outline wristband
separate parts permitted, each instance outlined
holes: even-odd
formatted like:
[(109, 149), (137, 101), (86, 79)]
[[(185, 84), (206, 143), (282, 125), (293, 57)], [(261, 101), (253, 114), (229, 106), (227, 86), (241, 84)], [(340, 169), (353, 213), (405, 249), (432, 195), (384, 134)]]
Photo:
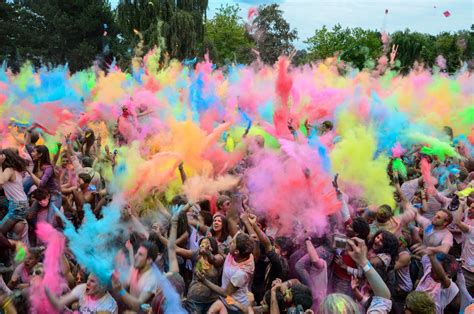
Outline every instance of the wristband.
[(199, 233), (200, 226), (200, 223), (197, 223), (196, 228), (196, 229)]
[(363, 271), (365, 272), (368, 272), (372, 267), (371, 263), (370, 262), (366, 262), (368, 263), (363, 267)]
[(123, 297), (126, 293), (126, 290), (122, 288), (119, 293), (119, 296)]

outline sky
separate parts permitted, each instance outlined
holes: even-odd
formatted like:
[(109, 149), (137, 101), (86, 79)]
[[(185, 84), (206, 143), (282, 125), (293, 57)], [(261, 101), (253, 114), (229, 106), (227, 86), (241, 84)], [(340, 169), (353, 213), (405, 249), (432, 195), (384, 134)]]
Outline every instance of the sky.
[[(209, 0), (208, 18), (212, 18), (217, 8), (227, 3), (232, 4), (238, 3), (241, 8), (241, 15), (245, 20), (249, 8), (262, 4), (279, 3), (285, 18), (292, 28), (296, 28), (299, 38), (295, 44), (298, 49), (305, 48), (304, 40), (313, 35), (315, 30), (325, 25), (330, 29), (337, 23), (344, 27), (361, 27), (365, 29), (380, 30), (391, 32), (408, 28), (413, 31), (435, 34), (445, 31), (456, 31), (464, 29), (469, 29), (474, 22), (474, 0), (364, 0), (227, 0)], [(447, 10), (451, 14), (448, 18), (442, 14)], [(111, 0), (114, 7), (119, 0)], [(384, 14), (387, 8), (388, 13)]]

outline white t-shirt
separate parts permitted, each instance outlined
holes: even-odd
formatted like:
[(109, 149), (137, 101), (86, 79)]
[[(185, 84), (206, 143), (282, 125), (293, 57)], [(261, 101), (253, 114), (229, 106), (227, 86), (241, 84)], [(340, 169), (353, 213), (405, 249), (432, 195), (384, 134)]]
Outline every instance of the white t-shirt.
[(385, 314), (389, 313), (392, 307), (392, 302), (391, 300), (376, 296), (375, 295), (372, 299), (371, 303), (367, 311), (367, 314)]
[(71, 292), (71, 294), (78, 298), (79, 308), (79, 313), (91, 314), (96, 313), (99, 311), (104, 311), (116, 314), (118, 313), (118, 307), (116, 301), (107, 291), (102, 298), (98, 299), (94, 299), (90, 296), (85, 293), (86, 288), (86, 284), (80, 284), (74, 288)]
[(249, 259), (241, 263), (237, 263), (234, 259), (231, 254), (228, 254), (225, 260), (222, 277), (222, 283), (221, 287), (225, 290), (230, 282), (234, 287), (238, 288), (236, 292), (231, 295), (232, 298), (245, 306), (248, 305), (247, 292), (248, 294), (248, 287), (252, 277), (254, 270), (254, 262), (252, 254)]
[(152, 268), (140, 275), (138, 269), (132, 267), (128, 280), (129, 291), (131, 295), (137, 298), (140, 298), (140, 295), (145, 292), (148, 292), (152, 294), (155, 294), (159, 286), (157, 278), (154, 274)]
[(428, 256), (424, 255), (422, 259), (424, 274), (419, 283), (415, 291), (420, 291), (428, 293), (433, 299), (435, 303), (436, 307), (436, 314), (443, 314), (444, 308), (452, 301), (459, 291), (458, 285), (451, 281), (450, 287), (443, 289), (441, 283), (435, 282), (431, 276), (431, 263)]
[(469, 230), (467, 233), (463, 233), (462, 250), (461, 257), (463, 260), (463, 268), (471, 272), (474, 272), (474, 227), (470, 226), (469, 225)]
[(423, 244), (429, 247), (436, 247), (442, 245), (447, 244), (452, 248), (453, 242), (453, 237), (451, 232), (446, 228), (439, 230), (435, 229), (430, 220), (422, 216), (417, 216), (417, 220), (423, 227), (424, 234), (423, 235)]

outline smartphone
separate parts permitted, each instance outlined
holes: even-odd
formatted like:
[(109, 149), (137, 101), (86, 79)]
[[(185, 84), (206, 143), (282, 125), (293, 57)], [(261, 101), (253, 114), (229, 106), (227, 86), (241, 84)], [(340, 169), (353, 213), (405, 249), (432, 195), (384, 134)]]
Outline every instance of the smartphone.
[(334, 234), (333, 239), (333, 248), (336, 249), (346, 249), (348, 248), (348, 244), (347, 243), (348, 237), (342, 234)]

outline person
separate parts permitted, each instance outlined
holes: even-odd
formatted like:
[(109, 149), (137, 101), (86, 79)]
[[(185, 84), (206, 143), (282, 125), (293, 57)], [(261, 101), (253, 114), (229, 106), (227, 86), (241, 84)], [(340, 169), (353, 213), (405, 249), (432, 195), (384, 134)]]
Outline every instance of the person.
[(87, 283), (75, 286), (73, 290), (65, 295), (58, 297), (51, 292), (48, 287), (45, 287), (45, 293), (52, 306), (59, 311), (64, 311), (67, 306), (75, 302), (78, 302), (78, 309), (79, 313), (99, 313), (118, 314), (118, 307), (116, 301), (109, 293), (106, 286), (100, 283), (97, 277), (90, 273), (87, 280)]
[[(457, 212), (455, 216), (455, 223), (463, 234), (462, 247), (461, 254), (462, 266), (462, 270), (464, 275), (467, 291), (470, 291), (474, 295), (472, 292), (474, 288), (474, 226), (472, 225), (474, 217), (474, 202), (471, 201), (469, 205), (467, 198), (461, 198), (460, 201), (460, 205)], [(468, 217), (464, 222), (463, 219), (465, 215)], [(465, 214), (467, 208), (467, 215)]]
[(27, 289), (30, 285), (30, 278), (33, 268), (40, 262), (41, 258), (41, 254), (42, 250), (39, 248), (30, 248), (26, 253), (24, 261), (18, 265), (15, 269), (11, 278), (7, 286), (11, 289)]
[(91, 178), (91, 186), (93, 186), (96, 191), (102, 190), (102, 179), (100, 173), (94, 170), (93, 167), (94, 159), (86, 154), (82, 156), (82, 165), (78, 157), (74, 152), (74, 151), (70, 137), (69, 135), (66, 139), (67, 148), (66, 150), (67, 156), (69, 160), (72, 164), (76, 175), (79, 175), (83, 173), (88, 174)]
[(49, 205), (47, 219), (48, 223), (53, 223), (53, 219), (55, 216), (55, 209), (60, 210), (62, 203), (62, 197), (59, 184), (59, 179), (51, 162), (50, 155), (48, 148), (44, 145), (40, 145), (35, 147), (32, 153), (32, 158), (35, 165), (33, 171), (28, 171), (28, 172), (32, 179), (34, 184), (39, 188), (43, 188), (47, 190), (50, 196), (50, 200)]
[(204, 237), (199, 242), (199, 250), (192, 251), (180, 248), (176, 248), (176, 253), (193, 261), (193, 277), (188, 289), (187, 296), (187, 300), (191, 308), (193, 313), (201, 314), (205, 314), (217, 299), (218, 295), (207, 286), (197, 279), (196, 272), (201, 272), (207, 280), (218, 286), (220, 281), (220, 277), (224, 261), (224, 257), (218, 252), (218, 246), (216, 240), (212, 237)]
[[(347, 240), (348, 248), (347, 253), (355, 263), (363, 269), (365, 277), (373, 293), (373, 297), (366, 312), (368, 314), (388, 314), (390, 311), (392, 306), (391, 295), (390, 291), (381, 277), (368, 260), (367, 256), (368, 250), (364, 240), (356, 237)], [(329, 294), (319, 306), (318, 313), (326, 314), (361, 313), (358, 307), (354, 302), (352, 298), (344, 294)]]
[(428, 293), (424, 292), (416, 291), (411, 291), (407, 296), (405, 301), (404, 314), (436, 314), (436, 305), (435, 303)]
[(116, 273), (112, 277), (112, 285), (116, 298), (125, 304), (130, 310), (139, 311), (141, 305), (149, 303), (153, 298), (158, 288), (158, 282), (156, 277), (152, 268), (158, 253), (158, 249), (155, 244), (149, 241), (143, 241), (140, 245), (134, 257), (134, 263), (124, 288), (122, 285)]
[(23, 172), (26, 171), (26, 163), (13, 149), (3, 149), (0, 153), (0, 185), (3, 189), (8, 202), (8, 211), (5, 217), (0, 222), (0, 233), (5, 234), (13, 228), (17, 222), (23, 221), (25, 219), (27, 210), (29, 205), (27, 196), (23, 189)]
[(228, 254), (229, 244), (232, 238), (229, 234), (228, 225), (228, 221), (224, 215), (220, 213), (216, 213), (213, 217), (212, 225), (210, 229), (203, 226), (202, 230), (209, 230), (210, 233), (214, 238), (217, 242), (219, 247), (219, 251), (223, 254)]
[(257, 223), (257, 219), (255, 215), (249, 215), (249, 222), (260, 242), (263, 246), (266, 258), (268, 258), (269, 262), (265, 270), (264, 285), (265, 283), (265, 290), (271, 289), (273, 281), (277, 278), (286, 281), (289, 269), (287, 258), (291, 253), (291, 240), (285, 237), (276, 237), (274, 246), (267, 235), (260, 228)]
[(442, 253), (436, 253), (432, 250), (421, 244), (416, 244), (414, 247), (414, 252), (423, 254), (429, 258), (427, 259), (423, 258), (422, 261), (424, 274), (415, 290), (418, 291), (426, 292), (434, 299), (436, 306), (436, 313), (440, 314), (444, 313), (444, 309), (455, 298), (459, 291), (458, 286), (450, 279), (455, 275), (458, 270), (457, 262), (453, 256)]
[(240, 232), (235, 235), (230, 244), (230, 251), (225, 260), (223, 270), (221, 287), (218, 286), (207, 280), (202, 272), (196, 272), (197, 277), (201, 282), (219, 295), (220, 299), (214, 302), (209, 309), (209, 313), (218, 313), (225, 310), (229, 313), (239, 313), (243, 307), (247, 307), (249, 304), (247, 297), (248, 287), (254, 272), (254, 261), (252, 253), (254, 248), (254, 243), (250, 236), (244, 233)]
[[(335, 252), (337, 253), (332, 264), (332, 268), (333, 274), (332, 280), (331, 291), (334, 292), (343, 293), (352, 296), (353, 292), (350, 285), (351, 279), (351, 275), (348, 274), (346, 269), (341, 266), (343, 262), (343, 264), (354, 269), (355, 269), (357, 265), (351, 258), (346, 249), (339, 252)], [(353, 219), (349, 217), (345, 222), (346, 226), (346, 233), (347, 237), (357, 237), (366, 240), (369, 235), (370, 231), (370, 227), (368, 223), (363, 219), (359, 217)], [(339, 256), (342, 263), (337, 262), (339, 261)]]
[(322, 302), (327, 293), (328, 278), (327, 269), (327, 264), (324, 259), (320, 258), (315, 247), (314, 247), (310, 237), (306, 237), (305, 242), (307, 253), (296, 263), (295, 267), (301, 281), (306, 285), (310, 287), (312, 294), (312, 307), (313, 311), (317, 311), (321, 302)]

